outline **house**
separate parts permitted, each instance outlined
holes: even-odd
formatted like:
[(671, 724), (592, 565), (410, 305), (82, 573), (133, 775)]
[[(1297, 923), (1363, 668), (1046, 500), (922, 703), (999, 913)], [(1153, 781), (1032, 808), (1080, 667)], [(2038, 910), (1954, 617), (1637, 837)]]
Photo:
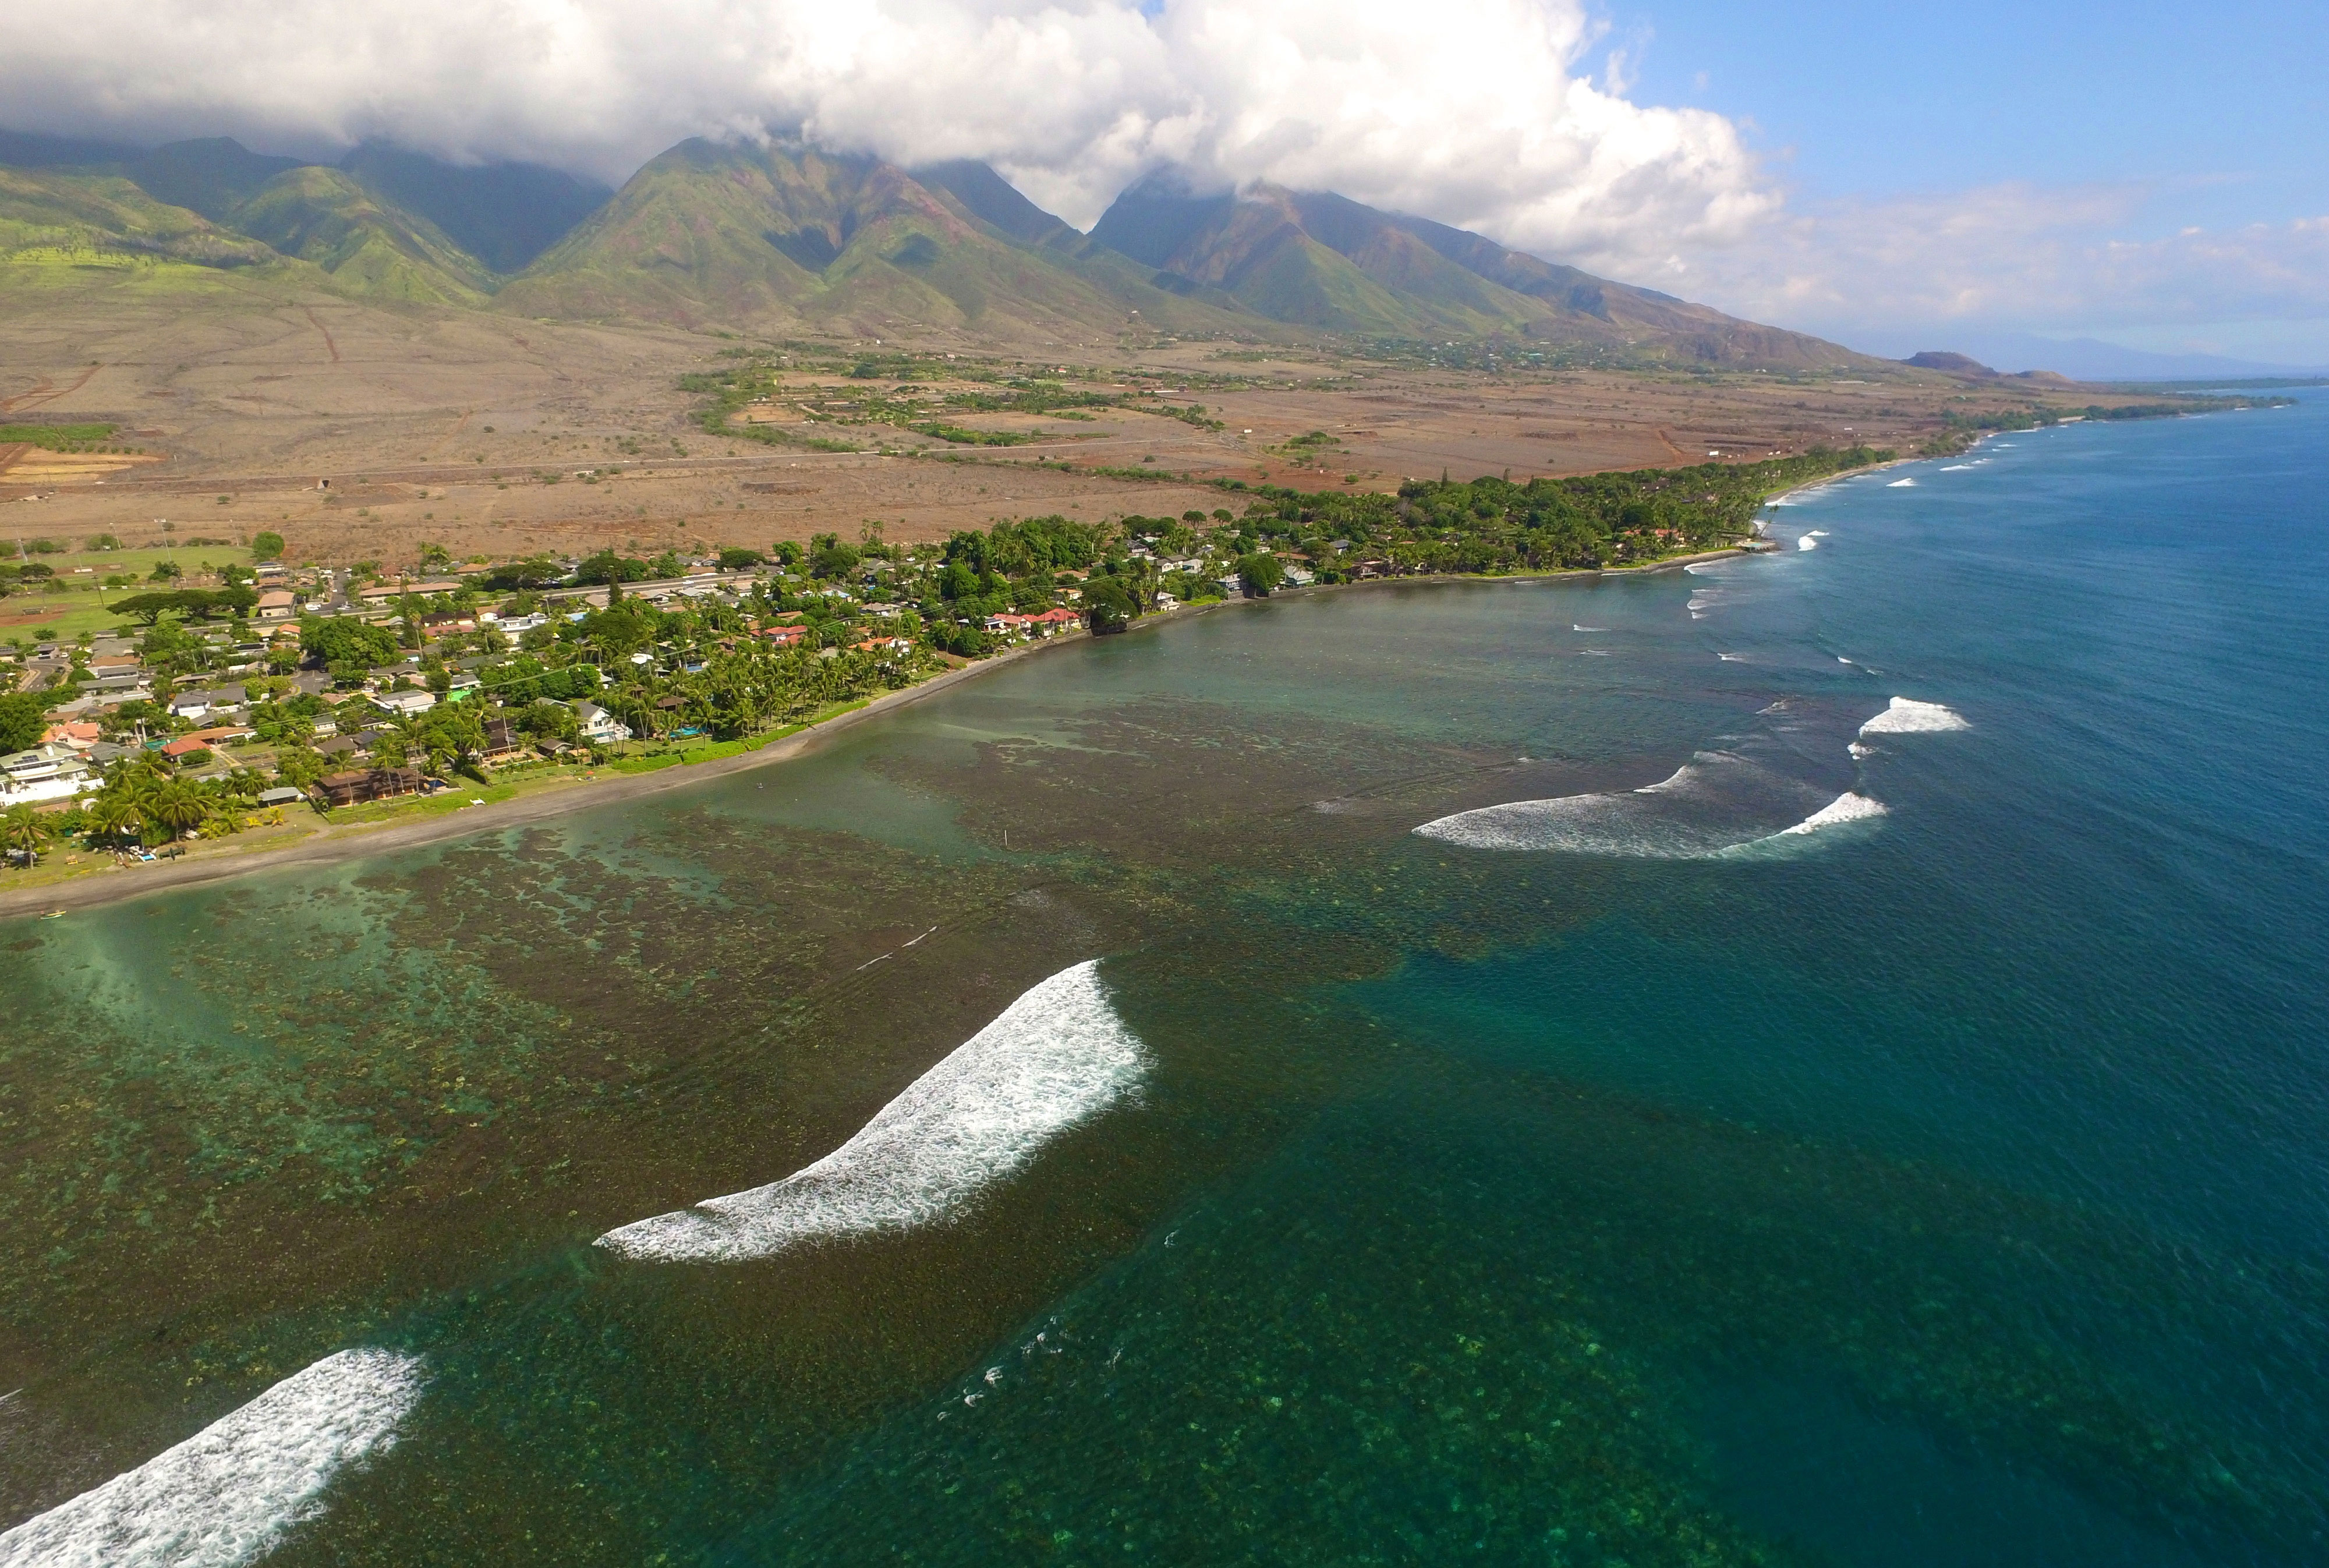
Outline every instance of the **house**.
[(536, 628), (549, 624), (549, 616), (538, 613), (500, 619), (490, 623), (495, 630), (514, 640)]
[(258, 619), (264, 620), (281, 620), (289, 619), (296, 610), (296, 596), (288, 590), (276, 590), (261, 593), (258, 598), (255, 608)]
[(485, 743), (482, 753), (483, 760), (489, 763), (497, 763), (515, 758), (525, 751), (526, 736), (506, 719), (493, 719), (484, 725)]
[(101, 740), (101, 727), (95, 723), (83, 721), (50, 725), (42, 737), (42, 744), (61, 744), (78, 752), (85, 753)]
[(804, 640), (806, 628), (800, 625), (786, 625), (765, 628), (758, 635), (776, 647), (797, 647)]
[(247, 726), (225, 725), (198, 730), (174, 739), (161, 748), (163, 754), (175, 760), (195, 751), (212, 751), (231, 741), (247, 738), (256, 732)]
[(8, 804), (64, 798), (99, 787), (101, 780), (94, 768), (79, 753), (64, 744), (50, 743), (0, 758), (0, 800)]
[(239, 710), (246, 701), (245, 687), (236, 685), (212, 689), (185, 692), (173, 696), (166, 709), (172, 716), (198, 721), (215, 713), (222, 713)]
[(278, 786), (260, 792), (257, 798), (257, 804), (262, 808), (278, 808), (296, 804), (306, 798), (301, 790), (290, 786)]
[(433, 708), (438, 700), (435, 694), (423, 689), (382, 693), (370, 699), (375, 706), (397, 717), (410, 717)]
[(326, 807), (343, 806), (417, 793), (421, 786), (421, 773), (416, 767), (361, 769), (325, 776), (318, 781), (315, 793)]
[(1042, 630), (1045, 636), (1052, 631), (1070, 628), (1081, 624), (1082, 617), (1075, 611), (1063, 608), (1054, 608), (1027, 618), (1030, 626)]
[(363, 748), (355, 737), (342, 736), (323, 741), (314, 748), (319, 755), (328, 760), (354, 757)]
[(630, 740), (632, 732), (629, 728), (601, 706), (584, 699), (573, 704), (580, 722), (580, 732), (584, 739), (597, 744)]

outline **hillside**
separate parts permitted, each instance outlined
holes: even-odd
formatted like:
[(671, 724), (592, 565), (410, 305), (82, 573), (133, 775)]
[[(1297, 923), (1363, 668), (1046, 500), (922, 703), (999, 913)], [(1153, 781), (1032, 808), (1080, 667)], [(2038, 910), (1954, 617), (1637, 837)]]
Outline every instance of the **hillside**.
[(194, 212), (158, 202), (126, 177), (0, 167), (0, 257), (24, 266), (37, 257), (72, 256), (184, 262), (212, 268), (248, 268), (280, 260), (266, 244), (221, 228)]
[(238, 229), (283, 255), (308, 261), (325, 272), (341, 290), (370, 298), (472, 307), (482, 305), (496, 280), (488, 269), (449, 240), (436, 226), (379, 198), (343, 171), (310, 165), (293, 168), (274, 177), (231, 215)]
[(1268, 187), (1201, 192), (1168, 170), (1124, 191), (1088, 236), (1037, 206), (985, 164), (965, 160), (906, 170), (875, 158), (793, 146), (685, 141), (649, 161), (615, 194), (553, 170), (525, 165), (460, 166), (382, 144), (359, 145), (335, 169), (256, 153), (226, 137), (182, 142), (151, 150), (0, 132), (0, 156), (42, 165), (7, 171), (0, 193), (0, 245), (12, 252), (88, 250), (248, 269), (287, 258), (317, 269), (283, 274), (357, 298), (579, 320), (627, 319), (708, 327), (901, 335), (919, 331), (961, 332), (989, 340), (1049, 341), (1141, 331), (1252, 337), (1330, 334), (1404, 341), (1515, 336), (1563, 362), (1792, 370), (1880, 365), (1836, 345), (1519, 253), (1479, 235), (1322, 193)]
[(1802, 368), (1866, 364), (1862, 357), (1818, 338), (1742, 321), (1654, 291), (1616, 283), (1509, 250), (1482, 236), (1421, 219), (1388, 213), (1330, 193), (1297, 193), (1271, 186), (1198, 195), (1168, 173), (1125, 191), (1096, 226), (1090, 237), (1156, 269), (1159, 282), (1218, 289), (1260, 316), (1334, 331), (1400, 336), (1513, 333), (1542, 343), (1619, 357), (1770, 368)]
[(1020, 199), (1016, 204), (959, 165), (929, 184), (876, 158), (690, 140), (647, 164), (596, 214), (504, 289), (502, 307), (522, 314), (590, 317), (629, 316), (681, 321), (806, 325), (875, 334), (919, 328), (974, 328), (991, 336), (1022, 336), (1072, 330), (1114, 334), (1136, 307), (1186, 318), (1192, 311), (1112, 260), (1081, 257), (1082, 236)]

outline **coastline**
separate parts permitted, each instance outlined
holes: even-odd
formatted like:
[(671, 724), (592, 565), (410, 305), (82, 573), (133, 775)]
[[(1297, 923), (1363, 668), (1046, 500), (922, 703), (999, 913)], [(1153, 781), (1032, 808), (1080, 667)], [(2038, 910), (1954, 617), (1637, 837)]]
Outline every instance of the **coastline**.
[(1031, 656), (1080, 641), (1082, 634), (1023, 646), (881, 696), (739, 755), (634, 774), (601, 772), (559, 789), (406, 823), (368, 823), (335, 829), (328, 824), (303, 838), (271, 848), (176, 860), (166, 864), (96, 870), (77, 878), (33, 888), (0, 889), (0, 921), (85, 909), (290, 865), (321, 864), (536, 823), (606, 803), (634, 799), (805, 754), (831, 735), (873, 713), (890, 712)]
[[(328, 824), (304, 837), (278, 845), (184, 858), (162, 865), (97, 869), (79, 876), (32, 888), (0, 888), (0, 921), (87, 909), (292, 865), (323, 864), (536, 823), (601, 804), (634, 799), (802, 755), (863, 717), (897, 709), (1019, 660), (1084, 640), (1091, 634), (1081, 633), (1015, 647), (879, 697), (739, 755), (636, 774), (599, 773), (554, 789), (405, 823), (367, 823), (335, 828)], [(1777, 546), (1747, 543), (1627, 567), (1572, 569), (1491, 576), (1450, 573), (1383, 578), (1278, 590), (1272, 599), (1391, 586), (1535, 581), (1660, 573), (1705, 561), (1768, 553)], [(1267, 603), (1266, 600), (1234, 600), (1187, 605), (1142, 618), (1127, 629), (1133, 631), (1237, 604)]]

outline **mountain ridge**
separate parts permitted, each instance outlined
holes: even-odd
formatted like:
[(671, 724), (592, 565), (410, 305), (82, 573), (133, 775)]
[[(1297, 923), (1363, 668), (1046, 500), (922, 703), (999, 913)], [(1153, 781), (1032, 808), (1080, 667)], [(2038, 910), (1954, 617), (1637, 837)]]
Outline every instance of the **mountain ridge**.
[(18, 231), (71, 234), (75, 242), (217, 266), (250, 267), (278, 258), (310, 264), (328, 287), (357, 298), (578, 319), (641, 318), (699, 326), (795, 326), (871, 335), (927, 329), (1019, 338), (1142, 330), (1224, 335), (1330, 334), (1400, 340), (1511, 337), (1581, 362), (1792, 370), (1881, 364), (1835, 345), (1515, 251), (1479, 234), (1325, 193), (1264, 185), (1201, 192), (1168, 170), (1126, 189), (1088, 234), (1038, 206), (985, 164), (964, 159), (909, 169), (868, 155), (830, 153), (803, 143), (684, 141), (655, 156), (613, 192), (533, 165), (457, 166), (382, 143), (360, 144), (334, 166), (252, 152), (228, 137), (203, 138), (147, 150), (0, 131), (0, 153), (37, 162), (16, 170)]

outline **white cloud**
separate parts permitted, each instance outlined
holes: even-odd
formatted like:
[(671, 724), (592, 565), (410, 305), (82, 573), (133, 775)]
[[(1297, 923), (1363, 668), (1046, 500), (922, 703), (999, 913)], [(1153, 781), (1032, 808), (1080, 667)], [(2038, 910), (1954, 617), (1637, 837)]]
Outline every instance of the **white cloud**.
[(2145, 225), (2156, 194), (2140, 186), (2045, 187), (2012, 184), (1953, 194), (1796, 210), (1767, 224), (1744, 244), (1702, 251), (1663, 268), (1657, 282), (1742, 313), (1848, 338), (1910, 324), (2126, 335), (2130, 329), (2233, 322), (2318, 323), (2329, 319), (2329, 217), (2213, 231), (2188, 226), (2166, 233)]
[(1495, 232), (1525, 247), (1619, 269), (1740, 236), (1777, 208), (1733, 125), (1707, 111), (1645, 108), (1627, 101), (1617, 68), (1596, 88), (1580, 59), (1598, 33), (1578, 0), (1166, 0), (1152, 18), (1129, 0), (415, 0), (381, 6), (342, 0), (119, 0), (99, 27), (59, 0), (20, 0), (0, 10), (0, 99), (18, 127), (149, 136), (233, 133), (256, 145), (319, 152), (378, 135), (452, 156), (534, 158), (618, 178), (680, 137), (800, 128), (825, 144), (911, 161), (984, 156), (1070, 221), (1088, 225), (1122, 185), (1149, 167), (1177, 162), (1229, 183), (1263, 179), (1315, 187)]

